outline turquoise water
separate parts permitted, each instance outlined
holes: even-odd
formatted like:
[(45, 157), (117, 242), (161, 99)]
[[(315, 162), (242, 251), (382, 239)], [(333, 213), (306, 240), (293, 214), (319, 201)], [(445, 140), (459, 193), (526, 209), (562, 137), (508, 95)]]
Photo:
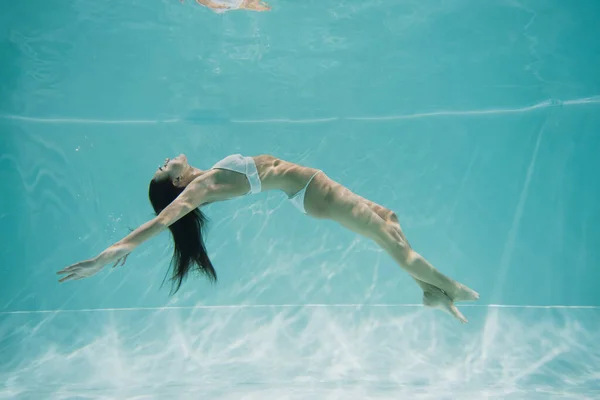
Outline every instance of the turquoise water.
[[(0, 399), (503, 399), (598, 398), (600, 394), (600, 211), (599, 204), (600, 96), (600, 3), (594, 1), (273, 1), (271, 13), (230, 12), (219, 15), (189, 1), (22, 1), (1, 4), (0, 82), (0, 222), (2, 227), (0, 297)], [(271, 192), (206, 207), (211, 221), (208, 247), (219, 277), (218, 286), (193, 277), (174, 298), (162, 282), (168, 271), (171, 243), (166, 233), (135, 250), (124, 267), (81, 281), (59, 286), (55, 272), (65, 266), (93, 256), (153, 216), (147, 198), (147, 183), (159, 162), (183, 151), (194, 165), (204, 169), (230, 153), (269, 154), (322, 169), (354, 191), (396, 211), (412, 245), (442, 271), (480, 292), (479, 303), (459, 306), (470, 322), (462, 326), (443, 313), (420, 308), (420, 289), (377, 246), (329, 222), (310, 219), (297, 212), (280, 193)]]

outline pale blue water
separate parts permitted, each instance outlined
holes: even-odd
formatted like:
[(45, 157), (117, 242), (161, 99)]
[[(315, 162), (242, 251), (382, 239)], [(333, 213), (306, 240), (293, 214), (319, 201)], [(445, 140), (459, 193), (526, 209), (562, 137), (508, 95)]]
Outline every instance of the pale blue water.
[[(25, 1), (0, 4), (0, 150), (0, 259), (0, 399), (552, 399), (591, 399), (600, 397), (600, 206), (600, 131), (600, 3), (596, 1), (272, 1), (271, 13), (230, 12), (219, 16), (189, 1)], [(422, 309), (418, 287), (377, 247), (334, 224), (301, 216), (279, 193), (266, 193), (207, 207), (212, 220), (208, 245), (220, 279), (215, 287), (193, 276), (173, 299), (164, 281), (172, 249), (167, 233), (147, 243), (130, 256), (125, 266), (76, 283), (58, 285), (55, 272), (67, 265), (91, 257), (153, 216), (147, 198), (147, 183), (159, 162), (183, 151), (194, 165), (204, 169), (229, 153), (270, 154), (321, 169), (356, 192), (397, 211), (411, 244), (444, 272), (482, 293), (478, 304), (460, 306), (470, 322), (462, 326), (441, 312)]]

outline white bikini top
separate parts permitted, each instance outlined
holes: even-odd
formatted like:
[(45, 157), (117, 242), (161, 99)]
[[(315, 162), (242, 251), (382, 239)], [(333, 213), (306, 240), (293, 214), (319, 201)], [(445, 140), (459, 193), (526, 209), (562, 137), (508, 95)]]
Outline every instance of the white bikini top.
[(255, 194), (261, 192), (261, 184), (256, 165), (252, 157), (245, 157), (240, 154), (232, 154), (217, 162), (211, 169), (221, 169), (228, 170), (244, 174), (247, 178), (250, 185), (250, 191), (246, 194)]

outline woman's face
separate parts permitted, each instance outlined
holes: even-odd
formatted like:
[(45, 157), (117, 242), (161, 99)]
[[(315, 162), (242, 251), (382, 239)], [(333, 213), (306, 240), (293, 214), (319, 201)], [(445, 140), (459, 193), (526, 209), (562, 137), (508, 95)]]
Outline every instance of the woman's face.
[(154, 178), (161, 180), (167, 178), (175, 184), (179, 181), (190, 168), (185, 155), (181, 154), (176, 157), (171, 159), (167, 158), (162, 166), (159, 166), (155, 173)]

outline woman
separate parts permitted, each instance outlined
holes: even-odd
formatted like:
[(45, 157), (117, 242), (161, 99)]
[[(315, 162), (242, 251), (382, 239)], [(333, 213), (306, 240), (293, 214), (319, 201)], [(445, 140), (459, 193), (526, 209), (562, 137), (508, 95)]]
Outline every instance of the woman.
[(140, 244), (168, 228), (173, 236), (175, 247), (173, 258), (173, 278), (176, 293), (190, 269), (194, 268), (216, 282), (216, 273), (204, 247), (203, 235), (206, 219), (199, 207), (207, 204), (271, 190), (280, 190), (287, 194), (291, 203), (301, 212), (315, 218), (330, 219), (359, 234), (371, 239), (383, 249), (405, 270), (411, 275), (424, 292), (423, 301), (426, 306), (437, 308), (449, 313), (464, 323), (466, 319), (457, 309), (453, 302), (477, 300), (479, 296), (476, 292), (442, 274), (411, 248), (401, 228), (395, 213), (356, 194), (331, 179), (322, 171), (285, 161), (269, 155), (246, 157), (239, 154), (230, 155), (219, 161), (208, 171), (189, 166), (186, 156), (182, 154), (173, 159), (166, 159), (165, 164), (156, 170), (149, 187), (149, 198), (156, 214), (155, 218), (141, 226), (94, 258), (66, 267), (57, 273), (66, 275), (59, 282), (84, 278), (97, 274), (107, 263), (124, 264), (129, 254)]
[(257, 0), (195, 0), (199, 4), (205, 6), (218, 13), (230, 10), (246, 10), (262, 12), (264, 11), (268, 11), (271, 9), (269, 5), (263, 1)]

